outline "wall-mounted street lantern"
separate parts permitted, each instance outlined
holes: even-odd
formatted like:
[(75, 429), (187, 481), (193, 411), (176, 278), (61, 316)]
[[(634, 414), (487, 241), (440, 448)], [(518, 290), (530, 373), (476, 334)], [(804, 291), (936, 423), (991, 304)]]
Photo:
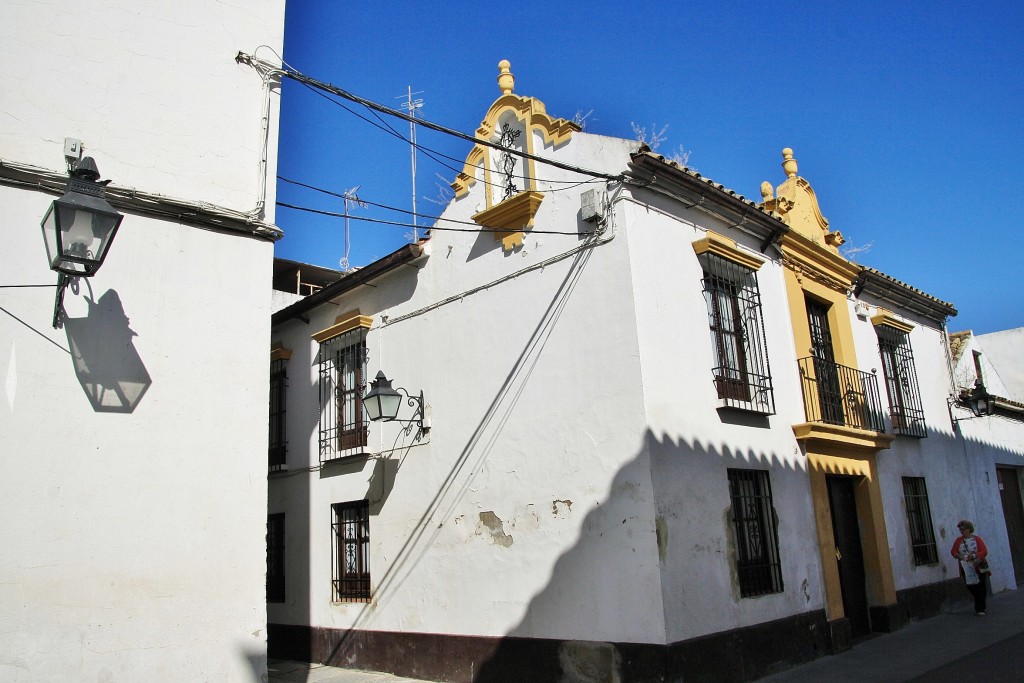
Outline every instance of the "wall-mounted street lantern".
[(967, 404), (976, 417), (979, 417), (993, 414), (994, 410), (994, 397), (988, 392), (980, 378), (976, 380), (974, 388), (970, 394), (966, 397)]
[(104, 184), (97, 182), (100, 176), (94, 160), (90, 157), (85, 157), (75, 165), (70, 173), (65, 194), (52, 202), (41, 223), (50, 268), (59, 273), (58, 288), (55, 304), (53, 327), (59, 328), (64, 291), (72, 277), (91, 277), (101, 266), (123, 217), (104, 198)]
[[(397, 421), (408, 424), (407, 429), (414, 423), (418, 426), (421, 432), (429, 431), (429, 425), (425, 425), (423, 391), (417, 396), (410, 395), (408, 391), (403, 388), (393, 389), (391, 380), (387, 379), (382, 371), (378, 371), (376, 377), (371, 383), (371, 389), (363, 398), (363, 404), (371, 421)], [(407, 420), (398, 420), (397, 415), (404, 395), (408, 405), (414, 407), (415, 411), (411, 418)]]

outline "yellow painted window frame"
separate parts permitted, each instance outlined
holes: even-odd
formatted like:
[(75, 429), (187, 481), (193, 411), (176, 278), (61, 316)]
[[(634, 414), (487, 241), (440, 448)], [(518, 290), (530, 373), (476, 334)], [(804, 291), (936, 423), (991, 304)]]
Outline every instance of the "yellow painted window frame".
[(707, 231), (705, 237), (692, 243), (693, 249), (698, 256), (709, 253), (714, 254), (756, 272), (764, 264), (765, 260), (747, 253), (739, 249), (735, 241), (712, 231)]

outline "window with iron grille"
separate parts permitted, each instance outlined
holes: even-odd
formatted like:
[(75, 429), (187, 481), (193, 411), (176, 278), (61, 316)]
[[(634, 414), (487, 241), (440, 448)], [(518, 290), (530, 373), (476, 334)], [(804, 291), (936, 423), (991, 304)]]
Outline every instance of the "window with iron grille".
[(741, 596), (750, 597), (782, 592), (783, 584), (778, 546), (777, 527), (768, 472), (763, 470), (728, 469), (731, 503), (731, 512), (736, 552), (736, 564)]
[(920, 391), (919, 391), (913, 355), (907, 333), (886, 325), (880, 325), (876, 328), (890, 409), (890, 416), (895, 433), (918, 437), (926, 437), (927, 435)]
[(270, 471), (276, 471), (282, 469), (286, 462), (286, 433), (285, 429), (287, 376), (285, 359), (276, 359), (271, 361), (270, 378), (269, 413), (269, 441), (268, 458)]
[(333, 599), (338, 602), (347, 601), (366, 602), (371, 598), (369, 557), (369, 512), (368, 501), (340, 503), (332, 505), (333, 515), (333, 551), (332, 555)]
[(921, 477), (902, 477), (906, 508), (914, 560), (915, 565), (937, 564), (938, 560), (937, 551), (934, 536), (925, 479)]
[(366, 349), (365, 344), (366, 328), (357, 328), (326, 340), (320, 344), (318, 362), (319, 368), (320, 422), (319, 445), (321, 462), (361, 451), (367, 442), (367, 424), (362, 401), (365, 384)]
[(267, 548), (267, 564), (266, 599), (268, 603), (277, 603), (285, 601), (285, 559), (284, 546), (285, 513), (268, 515), (266, 540)]
[(765, 414), (774, 414), (774, 398), (769, 364), (766, 352), (761, 301), (755, 271), (714, 254), (705, 254), (700, 258), (704, 269), (703, 290), (707, 306), (713, 353), (713, 375), (717, 394), (726, 406), (752, 410)]

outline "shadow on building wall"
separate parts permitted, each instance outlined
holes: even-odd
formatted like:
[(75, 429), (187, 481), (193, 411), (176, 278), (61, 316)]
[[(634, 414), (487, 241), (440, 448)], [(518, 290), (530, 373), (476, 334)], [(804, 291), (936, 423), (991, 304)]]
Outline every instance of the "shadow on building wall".
[[(575, 544), (551, 562), (550, 580), (526, 605), (521, 619), (502, 636), (488, 637), (413, 632), (391, 633), (364, 630), (372, 609), (382, 608), (416, 570), (462, 502), (497, 444), (589, 259), (590, 250), (577, 255), (501, 385), (386, 571), (374, 576), (374, 605), (366, 605), (348, 630), (296, 625), (299, 658), (345, 667), (385, 671), (432, 680), (483, 683), (493, 681), (658, 681), (690, 678), (705, 680), (749, 680), (824, 654), (828, 648), (825, 609), (788, 604), (779, 615), (788, 617), (784, 626), (774, 620), (712, 635), (686, 621), (700, 622), (701, 614), (685, 614), (677, 599), (711, 590), (739, 601), (728, 521), (728, 468), (756, 468), (770, 471), (780, 536), (807, 529), (811, 506), (803, 460), (763, 450), (728, 448), (646, 431), (635, 454), (615, 473), (610, 486), (579, 522), (580, 535)], [(663, 585), (650, 590), (667, 591), (656, 607), (663, 612), (638, 615), (635, 609), (618, 611), (633, 576), (624, 555), (660, 578)], [(801, 562), (800, 572), (787, 571), (796, 584), (783, 586), (802, 605), (805, 594), (822, 595), (819, 561), (813, 532), (804, 541), (807, 558), (782, 558), (783, 564)], [(644, 636), (633, 642), (577, 641), (569, 638), (588, 629), (565, 626), (569, 618), (606, 624), (634, 618)], [(376, 462), (366, 493), (374, 515), (387, 503), (405, 454)], [(751, 442), (777, 418), (754, 418), (727, 412), (721, 421), (751, 432)], [(694, 486), (673, 490), (673, 482), (692, 482), (708, 470), (720, 472), (721, 488)], [(701, 526), (716, 529), (713, 541), (696, 548)], [(1019, 456), (1006, 449), (998, 456), (1023, 466)], [(954, 435), (932, 434), (932, 443), (955, 439)], [(712, 511), (711, 519), (692, 515), (693, 510)], [(700, 582), (686, 579), (694, 565)], [(649, 638), (660, 624), (664, 638)], [(679, 540), (692, 543), (682, 556)], [(671, 634), (687, 639), (668, 643)], [(309, 509), (306, 498), (295, 509)], [(719, 574), (705, 571), (714, 562)]]
[[(64, 318), (64, 326), (77, 378), (95, 412), (133, 413), (153, 381), (134, 345), (135, 332), (131, 330), (130, 323), (117, 292), (111, 288), (96, 301), (87, 297), (88, 311), (84, 317)], [(197, 383), (196, 391), (201, 390)]]

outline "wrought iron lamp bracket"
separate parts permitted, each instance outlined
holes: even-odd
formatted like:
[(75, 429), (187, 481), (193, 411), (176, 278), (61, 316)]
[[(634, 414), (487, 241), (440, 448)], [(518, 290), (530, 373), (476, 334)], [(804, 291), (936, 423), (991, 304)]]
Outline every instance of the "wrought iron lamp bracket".
[(424, 396), (421, 389), (418, 396), (412, 394), (402, 387), (396, 387), (395, 390), (405, 395), (405, 403), (414, 409), (413, 415), (407, 419), (401, 419), (397, 417), (387, 420), (397, 422), (403, 425), (403, 432), (407, 435), (411, 433), (414, 425), (418, 428), (419, 432), (424, 434), (429, 432), (430, 427), (424, 425)]

